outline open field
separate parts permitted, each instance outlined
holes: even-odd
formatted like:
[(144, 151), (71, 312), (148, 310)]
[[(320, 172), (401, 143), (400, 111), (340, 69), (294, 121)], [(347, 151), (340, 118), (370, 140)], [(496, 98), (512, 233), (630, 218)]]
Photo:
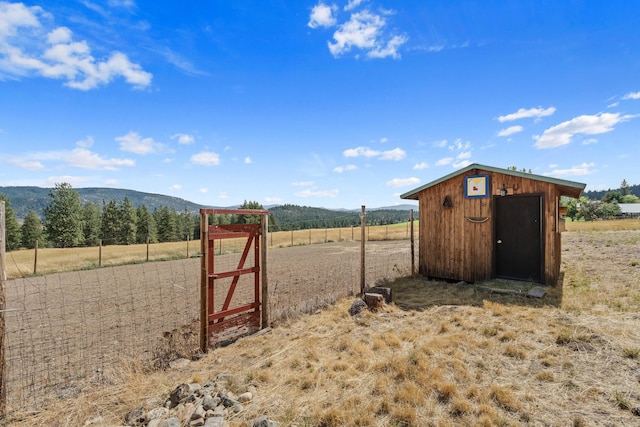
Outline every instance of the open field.
[[(7, 278), (23, 277), (35, 274), (47, 274), (65, 271), (71, 271), (152, 261), (184, 259), (200, 254), (200, 240), (190, 241), (120, 246), (116, 245), (99, 247), (63, 248), (38, 248), (36, 257), (36, 250), (20, 250), (8, 252), (6, 256)], [(362, 229), (358, 227), (269, 232), (268, 243), (270, 249), (321, 243), (360, 241)], [(385, 226), (366, 226), (365, 231), (365, 238), (370, 241), (410, 239), (410, 227), (409, 222)], [(223, 254), (238, 250), (238, 243), (234, 238), (216, 243), (216, 253)], [(414, 232), (417, 237), (417, 220), (414, 224)]]
[[(256, 398), (230, 420), (233, 426), (248, 426), (258, 416), (263, 414), (285, 426), (448, 426), (467, 425), (624, 426), (639, 425), (640, 419), (635, 413), (640, 401), (640, 221), (626, 223), (627, 230), (618, 230), (623, 221), (599, 222), (600, 230), (575, 230), (583, 223), (569, 224), (563, 236), (562, 282), (541, 299), (481, 292), (475, 285), (454, 285), (407, 276), (389, 282), (396, 303), (377, 313), (366, 312), (352, 319), (346, 312), (354, 298), (346, 298), (323, 311), (277, 323), (269, 334), (241, 339), (233, 345), (213, 350), (202, 359), (184, 368), (158, 372), (147, 372), (141, 363), (130, 362), (104, 370), (105, 382), (86, 386), (71, 399), (62, 398), (50, 402), (46, 410), (34, 415), (14, 413), (13, 426), (77, 426), (100, 415), (106, 425), (119, 425), (128, 411), (154, 397), (164, 399), (178, 383), (205, 381), (222, 373), (231, 374), (229, 385), (234, 391), (244, 391), (249, 385), (256, 387)], [(318, 257), (305, 252), (325, 245), (281, 249), (283, 257), (296, 256), (299, 268), (305, 258), (318, 263)], [(524, 289), (530, 284), (497, 282), (489, 285)], [(319, 279), (307, 289), (333, 281)]]

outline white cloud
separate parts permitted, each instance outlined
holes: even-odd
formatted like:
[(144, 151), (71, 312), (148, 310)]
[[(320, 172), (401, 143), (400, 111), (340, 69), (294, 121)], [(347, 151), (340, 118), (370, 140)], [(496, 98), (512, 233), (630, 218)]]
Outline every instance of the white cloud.
[(503, 129), (498, 132), (497, 136), (501, 137), (508, 136), (521, 132), (523, 129), (523, 127), (518, 125), (516, 126), (511, 126), (507, 128)]
[(394, 149), (381, 152), (376, 150), (373, 150), (368, 147), (361, 147), (363, 146), (351, 149), (343, 150), (343, 155), (346, 157), (376, 157), (380, 160), (400, 160), (406, 157), (406, 152), (400, 148), (396, 148)]
[[(335, 42), (329, 42), (328, 45), (330, 51), (334, 57), (338, 57), (354, 48), (360, 49), (369, 52), (376, 52), (385, 49), (389, 44), (379, 39), (382, 37), (382, 31), (386, 24), (385, 20), (380, 16), (365, 10), (359, 12), (353, 13), (348, 21), (340, 25), (333, 35)], [(394, 46), (389, 46), (389, 49), (396, 49), (387, 53), (386, 56), (399, 57), (396, 50), (407, 39), (394, 41)]]
[(460, 139), (459, 138), (454, 141), (454, 143), (450, 144), (448, 148), (453, 151), (469, 150), (471, 147), (471, 143), (468, 141), (464, 142)]
[[(152, 74), (143, 70), (139, 64), (132, 63), (126, 55), (114, 50), (106, 60), (97, 60), (92, 55), (90, 47), (86, 41), (73, 41), (72, 31), (65, 27), (57, 27), (49, 31), (43, 27), (39, 17), (51, 18), (40, 6), (27, 7), (22, 3), (12, 3), (0, 2), (0, 74), (14, 78), (37, 75), (48, 78), (65, 80), (65, 85), (72, 88), (86, 91), (111, 82), (115, 78), (120, 77), (136, 88), (144, 88), (151, 84)], [(42, 46), (41, 51), (35, 51)]]
[(171, 191), (178, 191), (182, 190), (182, 185), (178, 184), (174, 184), (169, 187)]
[(99, 170), (103, 170), (116, 171), (121, 166), (131, 167), (135, 166), (135, 161), (130, 159), (106, 159), (95, 153), (94, 153), (87, 149), (82, 147), (77, 147), (70, 152), (64, 159), (65, 162), (71, 166), (81, 168)]
[(292, 182), (292, 184), (290, 185), (297, 186), (313, 186), (314, 184), (314, 182), (312, 181), (302, 181), (300, 182)]
[(302, 191), (295, 193), (295, 196), (300, 197), (306, 198), (311, 197), (316, 197), (333, 198), (337, 197), (339, 193), (339, 189), (325, 190), (319, 190), (307, 189)]
[(228, 195), (227, 192), (221, 191), (220, 193), (219, 191), (218, 198), (221, 199), (227, 199)]
[(172, 141), (173, 139), (177, 139), (179, 144), (184, 145), (188, 145), (194, 143), (195, 139), (192, 135), (180, 133), (177, 133), (171, 136)]
[(24, 158), (11, 157), (4, 160), (8, 163), (23, 169), (34, 171), (41, 170), (45, 169), (44, 165), (39, 161), (32, 160), (28, 160)]
[(120, 150), (127, 152), (134, 152), (132, 153), (143, 155), (161, 151), (164, 151), (165, 147), (163, 144), (155, 142), (152, 138), (142, 138), (137, 132), (131, 131), (124, 136), (116, 137), (115, 139), (120, 145)]
[(333, 170), (333, 171), (337, 173), (341, 173), (347, 171), (357, 170), (358, 169), (356, 165), (352, 165), (350, 164), (348, 165), (335, 167)]
[(204, 194), (208, 193), (208, 188), (203, 187), (198, 190), (199, 193)]
[(387, 137), (383, 137), (381, 138), (380, 139), (380, 143), (384, 143), (383, 144), (387, 142), (388, 142), (388, 138)]
[(470, 151), (466, 151), (459, 153), (456, 157), (456, 159), (466, 159), (471, 158), (472, 154), (472, 152)]
[(544, 175), (551, 176), (561, 177), (572, 176), (579, 176), (591, 174), (598, 171), (592, 168), (596, 167), (594, 162), (588, 163), (585, 162), (580, 165), (572, 167), (568, 169), (555, 169), (549, 172), (544, 173)]
[(582, 115), (569, 120), (547, 129), (540, 135), (533, 136), (536, 141), (534, 145), (538, 149), (550, 148), (554, 148), (571, 143), (574, 136), (578, 134), (592, 135), (605, 133), (613, 130), (613, 126), (634, 117), (630, 115), (621, 116), (620, 113), (602, 113), (594, 115)]
[(108, 179), (104, 181), (105, 185), (110, 186), (115, 186), (119, 185), (119, 181), (116, 179)]
[(452, 164), (453, 167), (457, 169), (458, 168), (463, 168), (470, 165), (471, 163), (471, 162), (467, 160), (463, 160), (463, 161), (456, 162)]
[(362, 2), (362, 0), (349, 0), (348, 4), (344, 7), (344, 8), (345, 11), (349, 11), (354, 9), (358, 7)]
[(588, 138), (581, 142), (582, 145), (588, 145), (593, 144), (598, 142), (598, 139), (594, 138)]
[(447, 147), (448, 143), (448, 142), (445, 138), (444, 140), (436, 141), (435, 140), (432, 144), (434, 147), (441, 148)]
[(446, 157), (441, 159), (436, 162), (436, 166), (441, 166), (451, 164), (454, 160), (454, 158), (452, 157)]
[(634, 100), (640, 99), (640, 91), (636, 92), (631, 92), (623, 96), (623, 100), (633, 99)]
[(205, 151), (194, 155), (190, 158), (192, 163), (206, 166), (216, 166), (220, 164), (220, 155), (214, 152), (209, 152)]
[(352, 149), (348, 149), (343, 152), (344, 157), (375, 157), (381, 154), (379, 151), (373, 150), (367, 147), (357, 147)]
[(416, 164), (413, 168), (414, 170), (418, 170), (427, 169), (429, 166), (427, 162), (423, 162)]
[(266, 203), (275, 204), (280, 203), (284, 200), (282, 198), (278, 197), (265, 197), (265, 199), (264, 199)]
[(406, 152), (400, 148), (396, 148), (392, 150), (385, 151), (380, 155), (379, 159), (382, 160), (389, 160), (398, 161), (404, 159), (406, 156)]
[(325, 27), (330, 27), (336, 24), (336, 19), (333, 13), (335, 9), (335, 6), (328, 6), (321, 2), (312, 8), (309, 21), (307, 25), (312, 28)]
[(252, 162), (251, 158), (248, 156), (244, 158), (244, 163), (247, 164), (251, 164)]
[(403, 187), (411, 185), (415, 185), (419, 183), (420, 179), (415, 177), (412, 177), (408, 178), (395, 178), (391, 180), (386, 182), (386, 185), (390, 187)]
[(544, 109), (541, 107), (536, 108), (532, 108), (528, 109), (521, 108), (517, 110), (517, 112), (501, 116), (498, 117), (498, 121), (502, 122), (518, 120), (518, 119), (534, 117), (538, 119), (543, 117), (552, 115), (556, 111), (556, 107), (551, 107)]

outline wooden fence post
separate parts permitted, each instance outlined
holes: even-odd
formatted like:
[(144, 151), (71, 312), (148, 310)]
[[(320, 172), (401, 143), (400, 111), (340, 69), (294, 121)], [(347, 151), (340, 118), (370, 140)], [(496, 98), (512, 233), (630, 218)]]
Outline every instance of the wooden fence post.
[(102, 239), (100, 239), (99, 244), (99, 260), (98, 265), (101, 266), (102, 266)]
[(361, 295), (364, 295), (365, 285), (365, 242), (366, 238), (365, 234), (366, 224), (366, 220), (365, 205), (362, 205), (361, 208), (361, 270), (360, 291)]
[(4, 419), (6, 412), (6, 389), (5, 366), (5, 321), (6, 299), (5, 290), (6, 282), (5, 257), (6, 243), (5, 214), (5, 201), (0, 201), (0, 418)]
[(414, 231), (414, 212), (412, 208), (410, 211), (410, 230), (411, 238), (410, 236), (411, 248), (411, 275), (415, 275), (415, 252)]
[(34, 275), (37, 274), (37, 266), (38, 250), (39, 242), (36, 238), (34, 250), (34, 264), (33, 273)]

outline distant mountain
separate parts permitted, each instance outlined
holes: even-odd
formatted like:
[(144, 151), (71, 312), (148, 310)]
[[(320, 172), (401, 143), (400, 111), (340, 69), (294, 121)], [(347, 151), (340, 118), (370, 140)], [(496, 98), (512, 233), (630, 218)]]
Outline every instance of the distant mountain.
[[(300, 229), (358, 225), (360, 221), (360, 209), (330, 209), (286, 204), (265, 206), (281, 229)], [(187, 210), (196, 215), (200, 208), (209, 207), (191, 202), (180, 198), (158, 194), (148, 193), (125, 189), (103, 188), (77, 188), (76, 190), (80, 196), (82, 203), (93, 202), (101, 206), (103, 201), (108, 202), (112, 200), (121, 203), (127, 196), (135, 208), (145, 204), (150, 211), (164, 206), (177, 211)], [(0, 194), (4, 195), (10, 200), (11, 206), (19, 220), (23, 220), (31, 209), (42, 218), (44, 210), (51, 200), (50, 193), (53, 189), (30, 186), (7, 186), (0, 188)], [(374, 208), (367, 207), (367, 224), (378, 225), (391, 224), (409, 220), (409, 209), (417, 210), (417, 206), (406, 204), (386, 207)], [(230, 206), (225, 208), (235, 209), (240, 206)]]
[[(180, 211), (187, 210), (194, 213), (204, 206), (180, 198), (158, 194), (148, 193), (125, 189), (103, 188), (77, 188), (76, 190), (80, 196), (82, 203), (91, 201), (101, 206), (103, 201), (108, 202), (113, 200), (119, 203), (128, 197), (134, 207), (145, 205), (152, 211), (163, 206)], [(0, 188), (0, 194), (7, 196), (16, 215), (20, 219), (24, 219), (29, 211), (33, 209), (41, 218), (45, 207), (51, 202), (50, 193), (53, 189), (31, 186), (9, 186)]]

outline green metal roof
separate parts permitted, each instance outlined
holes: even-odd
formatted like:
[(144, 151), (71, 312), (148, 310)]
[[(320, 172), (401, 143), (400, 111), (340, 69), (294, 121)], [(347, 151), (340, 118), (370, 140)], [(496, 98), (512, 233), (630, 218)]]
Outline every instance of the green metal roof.
[(462, 174), (464, 174), (472, 170), (476, 169), (534, 180), (545, 182), (569, 188), (574, 190), (570, 192), (570, 195), (579, 194), (584, 190), (587, 184), (566, 180), (523, 172), (499, 168), (475, 163), (466, 167), (428, 183), (408, 192), (400, 195), (400, 199), (406, 199), (417, 200), (417, 194), (424, 190)]

